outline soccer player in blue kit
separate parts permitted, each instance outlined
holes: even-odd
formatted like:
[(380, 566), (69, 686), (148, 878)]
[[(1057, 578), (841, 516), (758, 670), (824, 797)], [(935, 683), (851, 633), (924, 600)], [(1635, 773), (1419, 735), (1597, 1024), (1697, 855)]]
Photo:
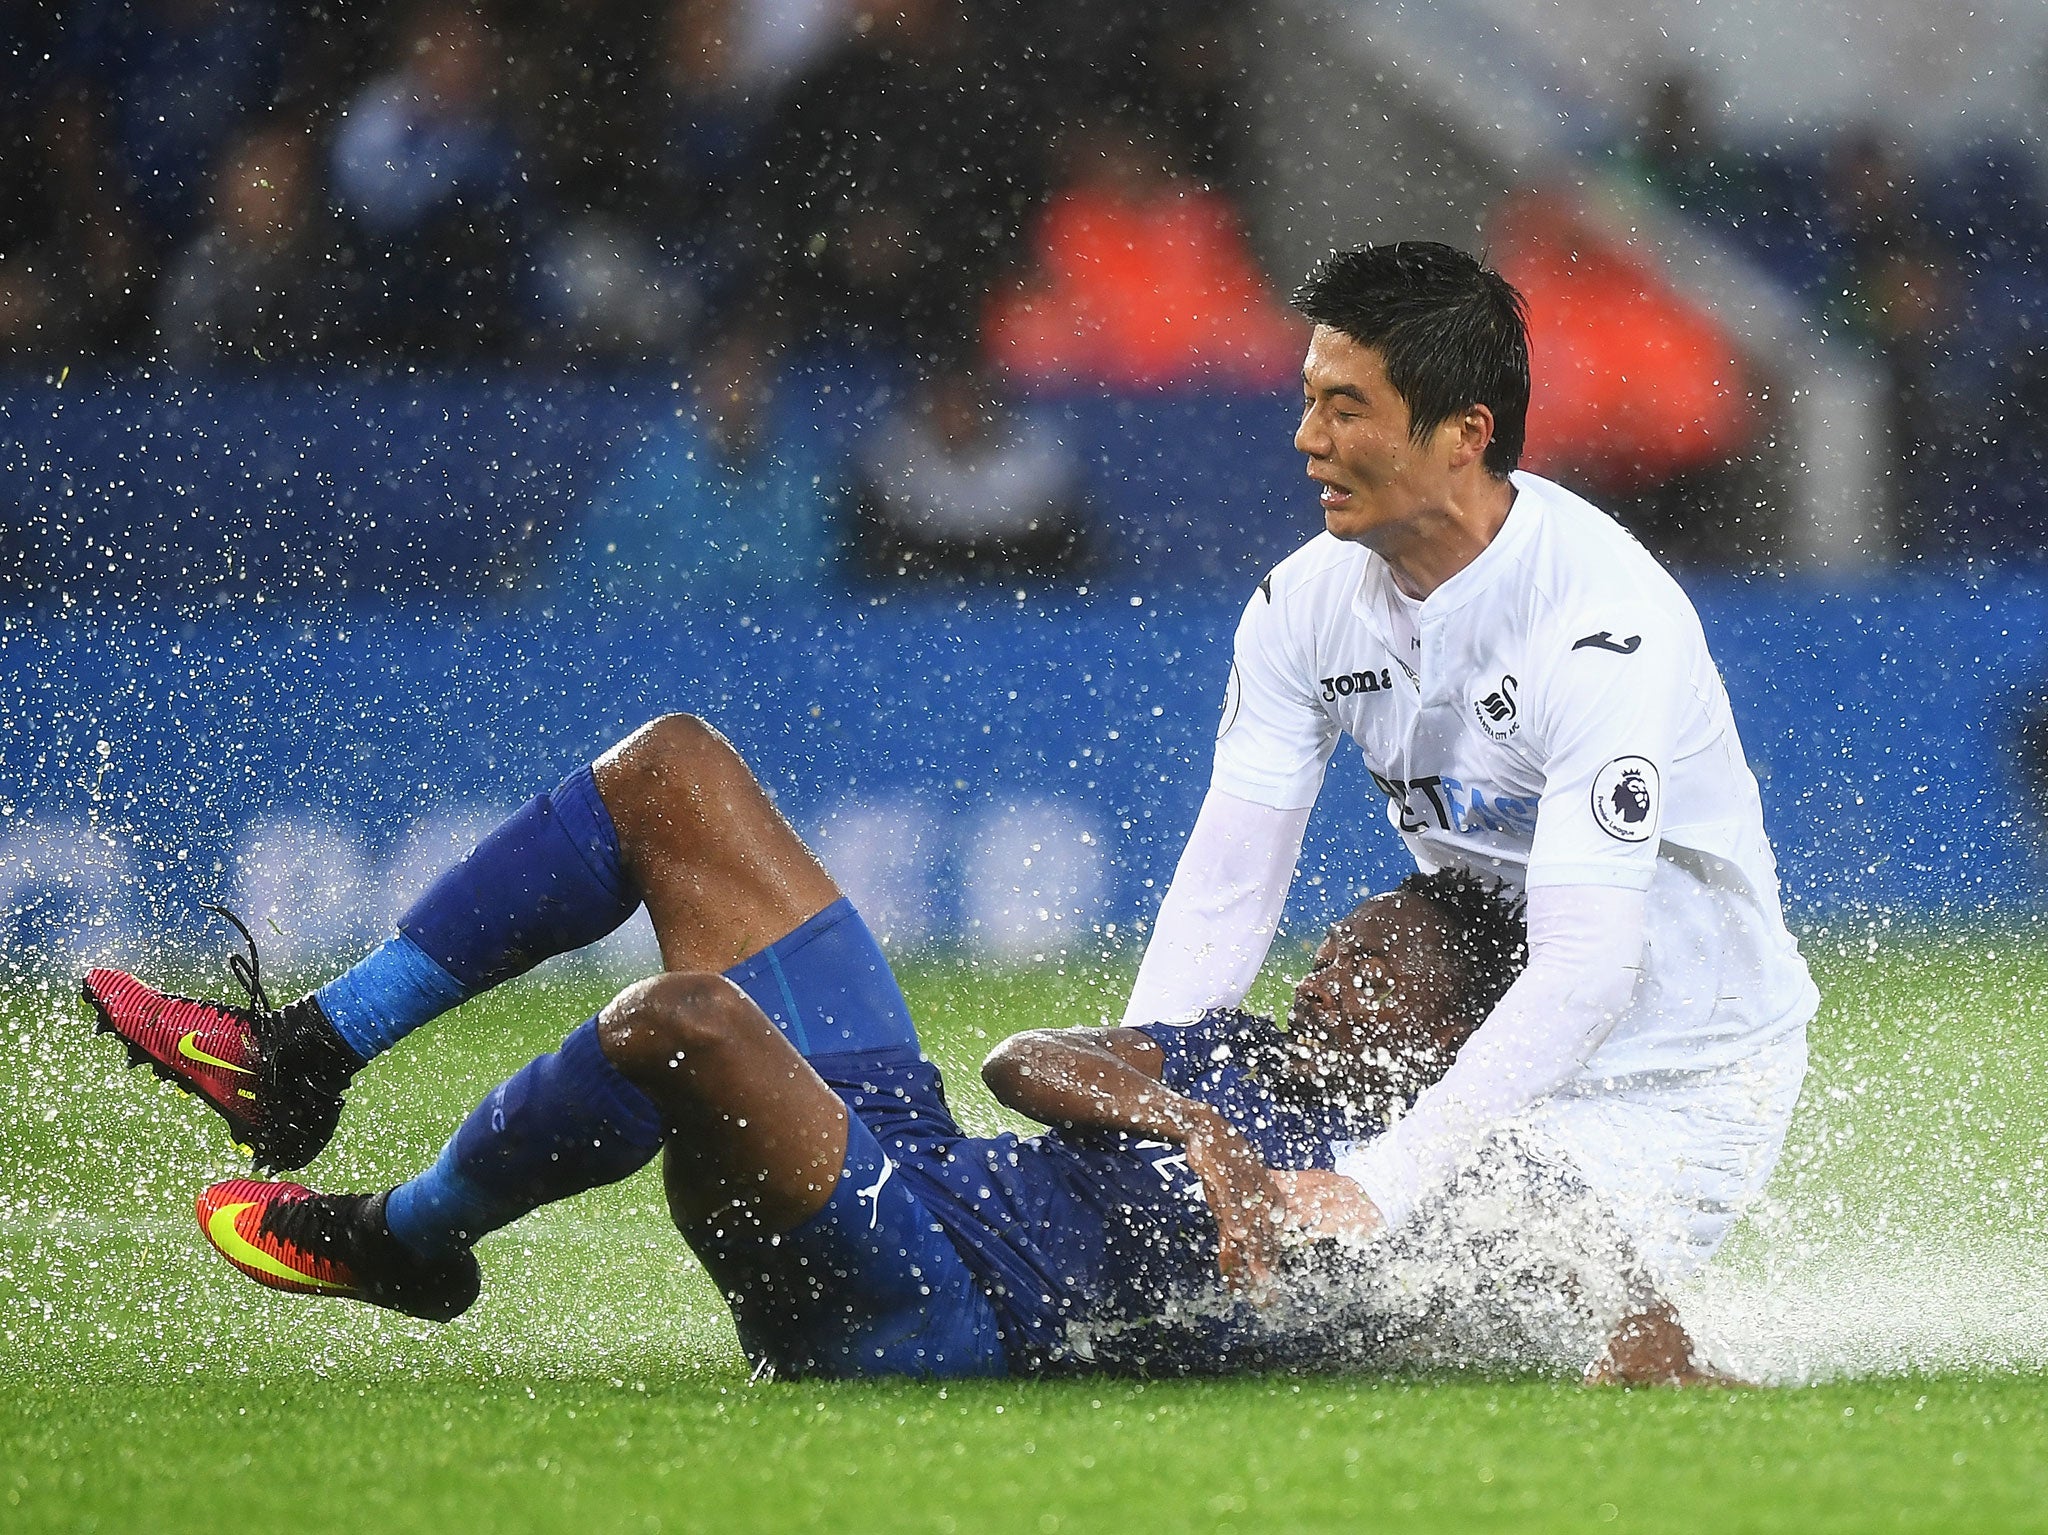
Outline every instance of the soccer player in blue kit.
[(1471, 875), (1419, 875), (1336, 923), (1295, 995), (1289, 1029), (1231, 1010), (1179, 1024), (1030, 1032), (998, 1046), (983, 1073), (999, 1100), (1056, 1129), (1035, 1137), (968, 1137), (957, 1127), (886, 962), (865, 924), (722, 736), (694, 717), (670, 715), (647, 726), (501, 825), (406, 912), (395, 936), (313, 995), (273, 1010), (251, 965), (249, 1008), (169, 997), (116, 970), (92, 971), (85, 996), (134, 1057), (211, 1104), (266, 1167), (300, 1167), (333, 1133), (349, 1077), (415, 1027), (550, 956), (592, 942), (647, 905), (665, 964), (486, 1097), (426, 1172), (382, 1194), (324, 1194), (287, 1182), (229, 1179), (199, 1196), (198, 1217), (212, 1245), (246, 1275), (276, 1290), (347, 1297), (441, 1321), (462, 1313), (480, 1292), (475, 1243), (534, 1208), (631, 1175), (661, 1152), (672, 1217), (726, 1296), (750, 1360), (780, 1376), (987, 1375), (1069, 1369), (1207, 1370), (1350, 1362), (1338, 1318), (1276, 1340), (1245, 1296), (1283, 1287), (1291, 1252), (1319, 1249), (1319, 1198), (1336, 1157), (1439, 1076), (1519, 972), (1525, 939), (1517, 907)]

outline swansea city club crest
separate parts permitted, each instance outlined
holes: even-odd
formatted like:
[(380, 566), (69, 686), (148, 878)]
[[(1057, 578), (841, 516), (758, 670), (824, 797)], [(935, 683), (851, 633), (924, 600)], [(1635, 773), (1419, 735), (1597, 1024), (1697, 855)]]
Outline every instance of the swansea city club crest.
[(1519, 688), (1518, 679), (1512, 675), (1503, 675), (1495, 686), (1481, 685), (1481, 690), (1472, 704), (1475, 719), (1493, 740), (1506, 740), (1519, 730), (1517, 695)]

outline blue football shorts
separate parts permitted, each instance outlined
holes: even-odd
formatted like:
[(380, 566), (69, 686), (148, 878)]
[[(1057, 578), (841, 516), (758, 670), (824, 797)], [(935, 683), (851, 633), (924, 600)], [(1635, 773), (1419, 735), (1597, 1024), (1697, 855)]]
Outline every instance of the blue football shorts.
[(931, 1377), (994, 1376), (1008, 1373), (999, 1321), (984, 1290), (923, 1201), (906, 1185), (884, 1142), (902, 1159), (950, 1145), (963, 1136), (948, 1110), (937, 1070), (924, 1059), (903, 996), (871, 932), (850, 902), (842, 899), (725, 974), (757, 1003), (849, 1108), (847, 1155), (835, 1190), (823, 1208), (793, 1232), (763, 1233), (732, 1211), (698, 1224), (684, 1234), (729, 1302), (743, 1349), (757, 1369), (787, 1378), (904, 1375)]

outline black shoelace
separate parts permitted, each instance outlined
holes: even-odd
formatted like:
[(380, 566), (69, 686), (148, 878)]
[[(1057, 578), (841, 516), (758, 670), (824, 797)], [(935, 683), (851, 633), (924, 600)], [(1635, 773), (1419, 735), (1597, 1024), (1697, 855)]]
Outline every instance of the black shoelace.
[(205, 903), (205, 908), (223, 917), (238, 930), (247, 948), (246, 956), (230, 952), (228, 962), (231, 973), (244, 990), (252, 1007), (265, 1015), (275, 1012), (262, 981), (257, 947), (250, 929), (234, 912), (222, 905)]

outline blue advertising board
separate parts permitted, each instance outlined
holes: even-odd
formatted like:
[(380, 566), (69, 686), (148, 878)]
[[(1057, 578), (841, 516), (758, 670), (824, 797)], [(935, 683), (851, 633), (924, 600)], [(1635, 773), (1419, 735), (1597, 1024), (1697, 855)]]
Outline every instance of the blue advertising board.
[[(201, 900), (247, 903), (289, 961), (374, 938), (406, 896), (495, 817), (654, 714), (686, 709), (724, 729), (897, 945), (958, 942), (1027, 957), (1127, 938), (1154, 912), (1201, 797), (1241, 591), (1159, 598), (1113, 589), (1056, 595), (991, 592), (912, 599), (834, 594), (709, 601), (683, 614), (421, 603), (331, 606), (312, 616), (258, 609), (67, 618), (46, 609), (0, 612), (0, 894), (13, 956), (196, 940)], [(1693, 584), (1757, 773), (1795, 924), (1968, 920), (2041, 908), (2036, 812), (2027, 784), (2028, 725), (2043, 704), (2048, 591), (2030, 583), (1892, 579), (1843, 592), (1774, 579)], [(1404, 858), (1376, 793), (1347, 745), (1318, 806), (1287, 920), (1304, 931), (1402, 873)]]
[[(725, 729), (895, 944), (963, 943), (1023, 956), (1130, 939), (1155, 911), (1201, 797), (1236, 615), (1257, 577), (1318, 527), (1282, 395), (1170, 391), (1038, 400), (1022, 407), (1084, 465), (1095, 565), (1052, 586), (857, 589), (838, 570), (743, 585), (711, 561), (633, 599), (591, 607), (561, 554), (652, 468), (689, 458), (689, 387), (682, 377), (579, 378), (512, 370), (493, 376), (76, 377), (0, 387), (0, 863), (0, 953), (13, 963), (200, 943), (205, 899), (246, 905), (287, 964), (374, 939), (410, 893), (504, 811), (654, 714), (686, 709)], [(1959, 920), (2038, 909), (2047, 589), (2025, 579), (1897, 575), (1845, 588), (1777, 577), (1691, 581), (1759, 778), (1794, 924)], [(1305, 932), (1403, 872), (1403, 853), (1350, 749), (1340, 750), (1310, 831), (1287, 922)], [(811, 440), (829, 479), (906, 396), (887, 372), (813, 357), (783, 377), (775, 431)]]

